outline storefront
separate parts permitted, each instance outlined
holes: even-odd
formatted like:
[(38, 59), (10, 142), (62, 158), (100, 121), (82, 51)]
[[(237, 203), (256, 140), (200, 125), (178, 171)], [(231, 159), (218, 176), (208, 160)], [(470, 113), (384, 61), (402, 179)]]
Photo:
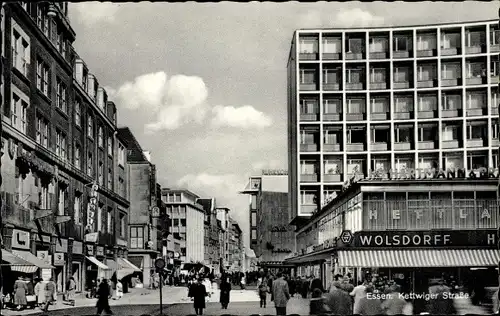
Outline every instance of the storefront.
[(85, 284), (86, 288), (89, 288), (93, 281), (97, 281), (98, 279), (102, 279), (106, 277), (107, 271), (111, 269), (101, 261), (104, 259), (104, 251), (103, 247), (100, 247), (101, 251), (98, 253), (98, 246), (92, 243), (85, 243), (85, 252), (86, 258), (85, 267), (86, 265), (85, 274)]
[(497, 249), (497, 237), (496, 230), (466, 230), (454, 231), (443, 230), (439, 231), (383, 231), (359, 232), (354, 234), (344, 233), (353, 237), (343, 239), (339, 246), (338, 255), (335, 260), (336, 265), (345, 273), (347, 269), (353, 272), (355, 279), (379, 279), (392, 280), (400, 285), (404, 292), (422, 293), (427, 291), (432, 280), (441, 279), (459, 286), (463, 286), (471, 293), (473, 285), (479, 278), (485, 282), (491, 280), (492, 285), (497, 286), (498, 273), (495, 269), (500, 259), (500, 255)]
[(56, 283), (57, 293), (63, 293), (65, 290), (67, 279), (67, 272), (68, 268), (67, 264), (68, 254), (68, 240), (63, 238), (59, 239), (56, 239), (55, 244), (55, 252), (53, 256), (53, 264), (55, 268), (54, 271), (54, 280)]

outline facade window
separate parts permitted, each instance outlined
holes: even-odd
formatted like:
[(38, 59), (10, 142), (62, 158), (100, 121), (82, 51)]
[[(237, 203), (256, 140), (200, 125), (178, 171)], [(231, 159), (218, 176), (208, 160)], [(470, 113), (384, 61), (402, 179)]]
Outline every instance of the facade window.
[(301, 205), (315, 205), (316, 203), (316, 194), (315, 192), (302, 190), (300, 194), (300, 197)]
[(82, 207), (82, 202), (81, 193), (77, 192), (75, 193), (74, 204), (74, 221), (76, 225), (81, 225), (82, 223), (82, 211), (81, 213)]
[(251, 239), (253, 240), (257, 240), (257, 233), (256, 229), (252, 229), (251, 232)]
[(57, 49), (61, 54), (65, 59), (66, 57), (67, 49), (67, 45), (65, 37), (63, 32), (58, 32), (57, 36), (56, 37), (56, 45)]
[(322, 53), (327, 54), (336, 54), (341, 53), (342, 49), (342, 40), (339, 38), (329, 38), (323, 37), (322, 40)]
[(99, 127), (98, 130), (98, 146), (102, 148), (104, 144), (103, 141), (104, 143), (103, 136), (103, 131), (102, 127)]
[(486, 98), (486, 94), (481, 92), (468, 92), (466, 96), (466, 103), (467, 109), (479, 109), (486, 108), (486, 102), (487, 104)]
[(107, 214), (107, 218), (106, 222), (107, 226), (107, 230), (106, 231), (111, 234), (113, 229), (113, 219), (112, 212), (113, 212), (112, 208), (108, 208)]
[(18, 70), (26, 77), (28, 73), (28, 66), (30, 63), (30, 41), (28, 36), (15, 24), (12, 29), (12, 38), (11, 42), (12, 50), (12, 66)]
[(77, 145), (75, 146), (74, 161), (75, 167), (79, 170), (81, 170), (81, 149), (79, 145)]
[(144, 248), (145, 243), (144, 242), (144, 228), (142, 227), (131, 227), (130, 236), (130, 248), (135, 249), (142, 248), (140, 249)]
[(102, 231), (103, 227), (102, 228), (103, 220), (102, 206), (99, 206), (97, 210), (97, 231)]
[(348, 99), (347, 102), (347, 112), (350, 114), (360, 114), (365, 113), (365, 100), (361, 99)]
[(393, 81), (398, 83), (401, 82), (409, 82), (410, 80), (410, 69), (407, 67), (395, 67), (394, 70), (394, 77)]
[(370, 40), (369, 51), (372, 53), (383, 53), (387, 51), (388, 43), (387, 44), (387, 39), (383, 37), (372, 37), (374, 38), (370, 38)]
[(419, 51), (423, 51), (432, 50), (437, 48), (437, 44), (436, 35), (432, 34), (425, 34), (417, 36), (417, 50)]
[(75, 122), (76, 126), (81, 126), (81, 104), (79, 100), (75, 100)]
[(110, 189), (111, 191), (112, 187), (113, 177), (112, 170), (111, 168), (108, 168), (107, 185), (108, 189)]
[(494, 29), (490, 31), (490, 45), (500, 45), (500, 30), (496, 30)]
[(126, 218), (125, 214), (121, 213), (120, 212), (119, 218), (120, 224), (119, 228), (120, 226), (119, 232), (119, 236), (123, 238), (125, 237), (126, 227)]
[(92, 153), (89, 152), (87, 162), (87, 175), (89, 176), (93, 176), (93, 157)]
[(36, 140), (37, 144), (41, 145), (46, 148), (48, 148), (48, 135), (49, 125), (48, 120), (38, 115), (37, 119), (36, 136)]
[(62, 82), (61, 78), (57, 78), (56, 83), (57, 81), (56, 88), (56, 106), (65, 113), (67, 113), (67, 90), (66, 85)]
[(24, 207), (27, 207), (27, 203), (29, 195), (27, 193), (29, 192), (26, 187), (27, 179), (26, 179), (20, 174), (16, 176), (16, 183), (17, 187), (16, 190), (16, 194), (17, 204)]
[(346, 72), (346, 83), (356, 84), (357, 83), (361, 83), (362, 81), (362, 75), (363, 73), (361, 69), (347, 69)]
[(389, 112), (389, 100), (385, 98), (372, 98), (371, 101), (371, 112), (374, 113), (385, 113)]
[(41, 184), (40, 189), (38, 193), (38, 204), (41, 210), (46, 210), (50, 208), (50, 202), (49, 187), (48, 183), (42, 181)]
[(461, 65), (458, 63), (449, 63), (447, 64), (443, 64), (442, 67), (442, 71), (441, 75), (443, 80), (454, 80), (460, 78), (461, 78)]
[(405, 113), (413, 111), (413, 98), (411, 97), (396, 97), (394, 101), (394, 108), (395, 106), (394, 112), (397, 113)]
[(47, 37), (50, 38), (50, 23), (49, 18), (46, 13), (46, 9), (41, 6), (42, 5), (37, 5), (37, 24), (38, 26)]
[(123, 198), (125, 195), (125, 186), (124, 179), (120, 177), (118, 180), (118, 184), (119, 188), (118, 192)]
[(418, 99), (418, 110), (421, 111), (435, 111), (437, 108), (437, 97), (433, 96), (420, 96)]
[(409, 51), (408, 38), (400, 36), (395, 36), (393, 39), (393, 50), (396, 52), (404, 52)]
[(12, 92), (11, 118), (11, 125), (16, 129), (22, 133), (26, 135), (27, 119), (27, 114), (28, 102), (24, 99), (20, 97), (21, 93), (16, 94), (17, 90), (16, 92)]
[(93, 120), (93, 119), (89, 114), (88, 118), (87, 129), (87, 136), (92, 139), (93, 139), (94, 135)]
[(312, 38), (301, 38), (299, 41), (299, 50), (301, 54), (314, 54), (318, 53), (318, 41), (316, 38), (310, 37)]
[(41, 58), (37, 58), (37, 76), (36, 81), (37, 89), (41, 91), (45, 96), (49, 96), (49, 84), (50, 72), (50, 68)]
[(386, 69), (382, 68), (372, 68), (370, 72), (370, 82), (373, 83), (385, 83), (386, 81)]
[(104, 183), (104, 167), (103, 162), (100, 161), (98, 167), (98, 182), (101, 187)]
[(347, 40), (347, 53), (349, 53), (358, 54), (363, 53), (364, 49), (363, 48), (363, 40), (358, 38), (352, 38)]
[(58, 215), (62, 216), (66, 215), (65, 208), (65, 206), (67, 195), (65, 188), (61, 188), (60, 186), (58, 193), (59, 191), (58, 198)]
[(123, 145), (121, 144), (119, 144), (118, 147), (118, 163), (120, 166), (124, 166), (125, 160), (125, 149)]
[(462, 108), (462, 100), (461, 95), (455, 94), (443, 94), (442, 99), (442, 106), (443, 110), (457, 110)]
[(483, 32), (467, 32), (466, 35), (466, 46), (469, 47), (481, 47), (485, 41), (485, 33)]
[(67, 157), (67, 145), (66, 136), (62, 131), (58, 130), (56, 130), (56, 155), (61, 158), (64, 159), (68, 158)]
[(300, 72), (300, 84), (315, 84), (316, 82), (316, 71), (313, 69), (301, 69)]
[(424, 66), (419, 66), (417, 69), (417, 77), (418, 81), (430, 81), (435, 79), (436, 77), (436, 68), (432, 66), (428, 65)]
[(323, 108), (324, 114), (338, 114), (342, 113), (341, 99), (332, 99), (324, 98), (323, 101)]
[(107, 148), (108, 146), (108, 154), (109, 156), (113, 156), (113, 141), (112, 137), (108, 137)]
[(340, 82), (340, 73), (338, 69), (323, 69), (323, 83), (326, 84), (335, 84)]
[(303, 99), (301, 103), (301, 114), (313, 114), (317, 113), (318, 105), (317, 100), (313, 99)]

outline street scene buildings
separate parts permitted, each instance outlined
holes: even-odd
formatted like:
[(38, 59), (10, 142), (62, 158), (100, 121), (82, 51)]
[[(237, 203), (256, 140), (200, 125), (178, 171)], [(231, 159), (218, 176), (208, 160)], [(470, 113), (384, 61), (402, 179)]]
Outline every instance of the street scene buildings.
[[(114, 312), (131, 315), (158, 314), (158, 304), (167, 305), (162, 314), (192, 314), (193, 307), (207, 309), (207, 314), (323, 314), (345, 305), (340, 314), (357, 314), (369, 293), (402, 293), (409, 296), (395, 313), (384, 298), (372, 306), (377, 314), (486, 314), (498, 311), (499, 263), (500, 118), (499, 114), (500, 32), (498, 21), (464, 3), (456, 22), (444, 23), (433, 13), (417, 26), (405, 20), (419, 21), (406, 4), (373, 4), (374, 11), (399, 16), (390, 20), (361, 9), (337, 10), (334, 3), (296, 16), (286, 9), (281, 22), (253, 6), (231, 23), (247, 26), (246, 32), (260, 40), (235, 42), (242, 35), (221, 36), (218, 16), (207, 7), (205, 20), (169, 4), (116, 4), (1, 1), (0, 69), (1, 117), (0, 199), (1, 297), (2, 316), (36, 314), (50, 306), (53, 315), (94, 313), (97, 302), (109, 299)], [(412, 294), (455, 293), (444, 311), (434, 302)], [(256, 20), (269, 22), (269, 39), (254, 31)], [(40, 287), (55, 283), (54, 296), (40, 294)], [(284, 296), (288, 310), (276, 305), (276, 297)], [(428, 4), (429, 8), (453, 8), (444, 2)], [(257, 105), (233, 105), (246, 97)], [(330, 302), (341, 291), (346, 302)], [(194, 17), (179, 23), (174, 17)], [(191, 19), (207, 25), (201, 30)], [(468, 22), (469, 14), (482, 20)], [(89, 55), (88, 46), (100, 54)], [(286, 284), (291, 295), (283, 293)]]

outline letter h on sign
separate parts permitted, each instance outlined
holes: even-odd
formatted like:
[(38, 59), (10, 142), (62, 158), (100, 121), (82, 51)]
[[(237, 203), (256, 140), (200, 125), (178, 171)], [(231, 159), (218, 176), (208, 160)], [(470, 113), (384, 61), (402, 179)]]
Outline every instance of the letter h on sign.
[(369, 210), (369, 219), (372, 220), (374, 219), (375, 221), (377, 218), (377, 210)]

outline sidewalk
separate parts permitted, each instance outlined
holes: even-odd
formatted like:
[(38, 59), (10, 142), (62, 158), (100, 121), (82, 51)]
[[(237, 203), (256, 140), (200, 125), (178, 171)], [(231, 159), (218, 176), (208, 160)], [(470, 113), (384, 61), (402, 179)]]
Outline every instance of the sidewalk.
[(486, 307), (473, 305), (471, 300), (469, 299), (471, 298), (455, 298), (454, 301), (454, 305), (457, 311), (457, 314), (460, 315), (472, 314), (479, 315), (490, 315), (491, 313), (485, 308)]

